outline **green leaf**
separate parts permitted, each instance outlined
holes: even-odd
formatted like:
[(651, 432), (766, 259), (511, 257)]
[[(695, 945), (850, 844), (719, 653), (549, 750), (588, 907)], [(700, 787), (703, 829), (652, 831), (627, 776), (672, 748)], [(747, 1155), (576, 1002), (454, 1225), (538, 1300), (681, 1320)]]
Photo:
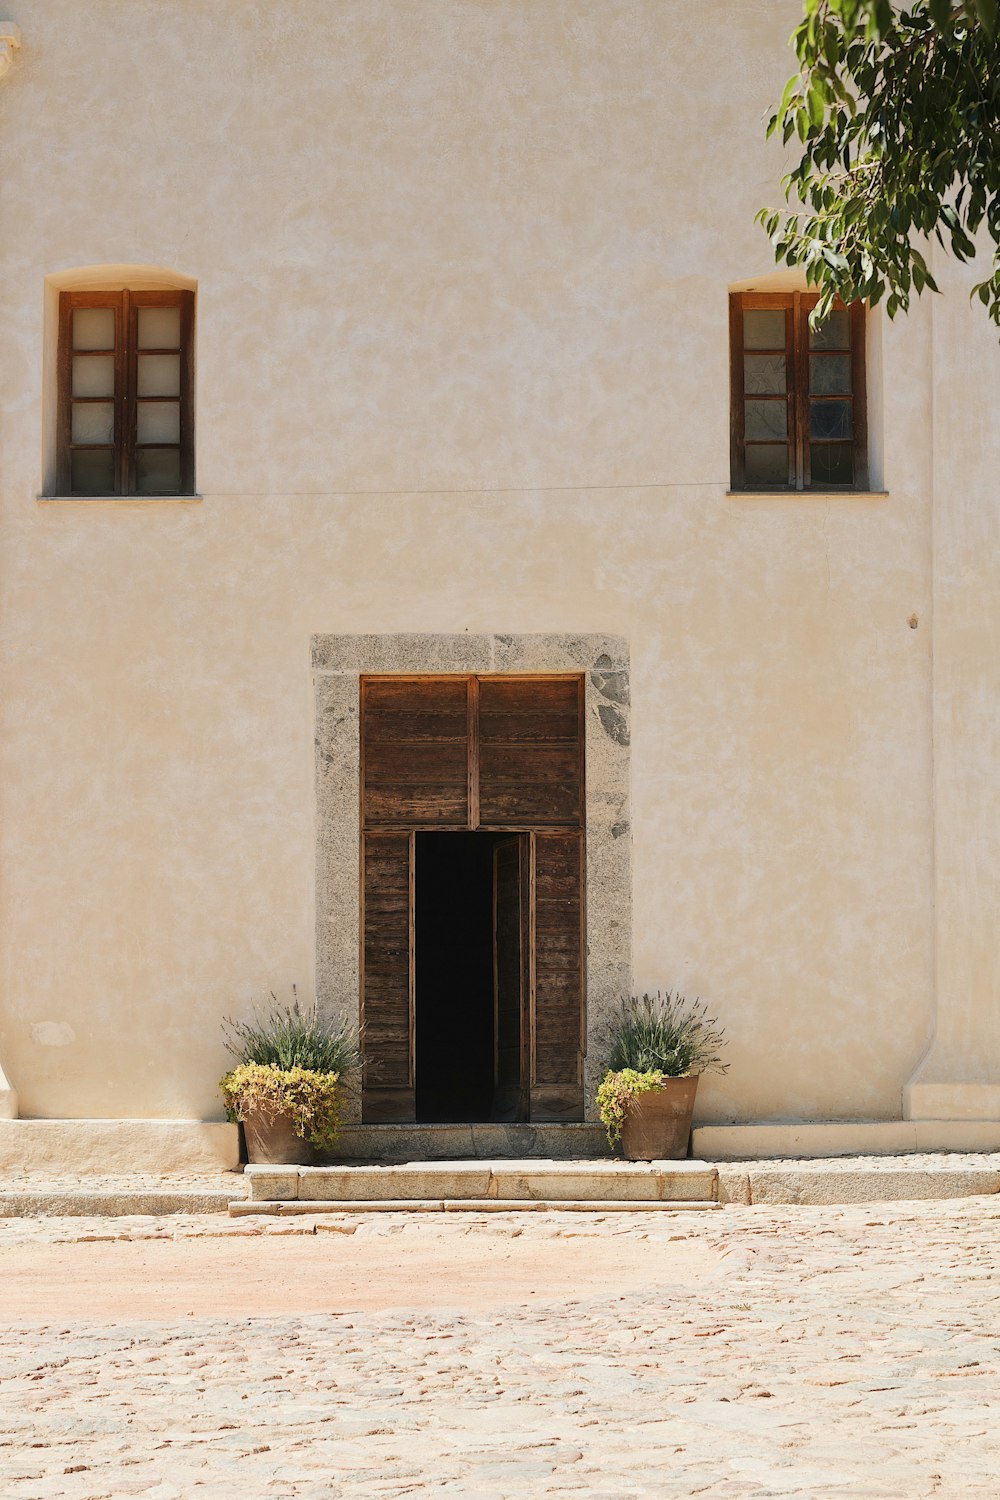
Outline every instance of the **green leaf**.
[(974, 0), (975, 10), (984, 29), (989, 36), (993, 35), (997, 24), (998, 0)]

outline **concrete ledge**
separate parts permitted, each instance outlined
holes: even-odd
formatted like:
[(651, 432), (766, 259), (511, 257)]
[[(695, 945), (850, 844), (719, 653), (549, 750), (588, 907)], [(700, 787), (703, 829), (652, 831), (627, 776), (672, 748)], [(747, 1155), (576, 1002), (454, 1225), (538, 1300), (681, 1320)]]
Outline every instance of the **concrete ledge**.
[(720, 1200), (725, 1203), (842, 1205), (851, 1203), (926, 1200), (940, 1200), (1000, 1193), (1000, 1165), (989, 1167), (930, 1165), (925, 1163), (903, 1164), (897, 1160), (882, 1166), (843, 1163), (838, 1161), (767, 1164), (744, 1164), (736, 1169), (720, 1165)]
[(0, 1193), (0, 1218), (65, 1216), (70, 1217), (96, 1216), (115, 1217), (132, 1215), (159, 1216), (169, 1214), (186, 1214), (225, 1213), (232, 1207), (232, 1188), (201, 1192), (165, 1191), (136, 1192), (125, 1189), (102, 1192), (73, 1191), (67, 1192), (26, 1191)]
[(712, 1161), (796, 1158), (872, 1155), (903, 1155), (913, 1152), (976, 1152), (1000, 1150), (1000, 1120), (937, 1120), (891, 1121), (831, 1121), (694, 1127), (692, 1151), (699, 1159)]
[(181, 1120), (63, 1119), (0, 1119), (0, 1174), (7, 1177), (31, 1174), (100, 1174), (183, 1173), (234, 1170), (239, 1166), (238, 1128), (231, 1124)]
[(229, 1204), (230, 1216), (270, 1215), (279, 1217), (310, 1214), (363, 1214), (389, 1212), (413, 1213), (562, 1211), (581, 1212), (652, 1212), (713, 1211), (722, 1208), (715, 1200), (670, 1200), (660, 1201), (640, 1200), (562, 1199), (534, 1200), (489, 1198), (469, 1199), (334, 1200), (251, 1202), (240, 1200)]
[(617, 1161), (558, 1161), (528, 1159), (520, 1161), (443, 1161), (310, 1167), (250, 1165), (245, 1172), (252, 1202), (338, 1201), (368, 1202), (445, 1200), (564, 1201), (714, 1201), (717, 1196), (717, 1168), (699, 1161), (637, 1163)]

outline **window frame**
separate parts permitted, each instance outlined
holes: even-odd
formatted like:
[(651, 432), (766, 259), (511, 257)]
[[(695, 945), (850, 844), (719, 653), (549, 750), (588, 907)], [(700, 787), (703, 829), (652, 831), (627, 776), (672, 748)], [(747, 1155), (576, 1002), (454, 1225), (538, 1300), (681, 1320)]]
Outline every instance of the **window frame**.
[[(867, 492), (869, 482), (867, 404), (865, 360), (865, 306), (859, 301), (847, 306), (838, 298), (833, 309), (849, 312), (851, 333), (851, 392), (853, 424), (853, 482), (842, 485), (827, 482), (813, 486), (810, 465), (809, 404), (809, 315), (819, 299), (819, 293), (797, 292), (751, 292), (730, 293), (730, 388), (731, 490), (754, 493), (838, 493)], [(758, 480), (747, 483), (745, 462), (744, 311), (781, 310), (785, 312), (786, 399), (788, 410), (789, 470), (787, 484), (768, 485)]]
[[(114, 498), (165, 499), (195, 495), (194, 450), (194, 348), (194, 292), (188, 289), (142, 290), (124, 289), (81, 291), (61, 290), (59, 296), (57, 372), (56, 477), (58, 494), (74, 498), (101, 498), (104, 494), (72, 488), (72, 453), (78, 449), (113, 449), (114, 486), (106, 493)], [(179, 393), (176, 399), (179, 407), (179, 442), (175, 443), (137, 443), (138, 399), (138, 315), (142, 307), (176, 307), (180, 310)], [(75, 444), (72, 440), (72, 411), (74, 401), (108, 399), (73, 397), (73, 315), (77, 310), (111, 308), (115, 315), (114, 374), (114, 442), (105, 444)], [(137, 490), (137, 452), (156, 448), (178, 448), (180, 464), (180, 486), (178, 490)], [(142, 353), (174, 352), (149, 349)]]

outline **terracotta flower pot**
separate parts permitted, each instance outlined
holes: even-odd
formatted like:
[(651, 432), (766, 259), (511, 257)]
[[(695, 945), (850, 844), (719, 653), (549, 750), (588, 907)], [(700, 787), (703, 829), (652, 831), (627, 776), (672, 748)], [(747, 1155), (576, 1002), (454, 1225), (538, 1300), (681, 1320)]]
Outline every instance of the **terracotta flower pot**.
[(662, 1086), (637, 1095), (629, 1102), (622, 1131), (622, 1151), (627, 1159), (637, 1161), (682, 1159), (687, 1156), (693, 1111), (699, 1076), (694, 1074), (685, 1077), (665, 1079)]
[(291, 1115), (280, 1113), (268, 1119), (258, 1111), (248, 1111), (243, 1121), (248, 1157), (251, 1164), (292, 1164), (309, 1165), (313, 1158), (313, 1150), (309, 1143), (294, 1132)]

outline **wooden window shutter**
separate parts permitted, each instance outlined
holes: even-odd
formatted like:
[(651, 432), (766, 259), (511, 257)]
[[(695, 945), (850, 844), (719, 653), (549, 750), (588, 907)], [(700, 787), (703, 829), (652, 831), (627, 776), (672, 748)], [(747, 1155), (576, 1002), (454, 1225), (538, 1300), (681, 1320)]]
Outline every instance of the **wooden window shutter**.
[(486, 827), (527, 829), (562, 825), (579, 828), (583, 821), (583, 678), (524, 679), (483, 677), (478, 685), (479, 822)]
[(363, 977), (361, 1002), (363, 1073), (363, 1114), (366, 1122), (411, 1121), (415, 1118), (414, 1065), (414, 981), (412, 915), (414, 837), (411, 833), (381, 834), (363, 834), (362, 926), (363, 930)]
[(470, 721), (473, 699), (472, 683), (465, 677), (416, 678), (371, 678), (362, 680), (362, 815), (364, 827), (468, 827), (470, 818)]
[(533, 936), (532, 1051), (530, 1113), (532, 1120), (578, 1120), (583, 1118), (583, 1065), (585, 1026), (582, 998), (584, 973), (583, 834), (533, 834)]

